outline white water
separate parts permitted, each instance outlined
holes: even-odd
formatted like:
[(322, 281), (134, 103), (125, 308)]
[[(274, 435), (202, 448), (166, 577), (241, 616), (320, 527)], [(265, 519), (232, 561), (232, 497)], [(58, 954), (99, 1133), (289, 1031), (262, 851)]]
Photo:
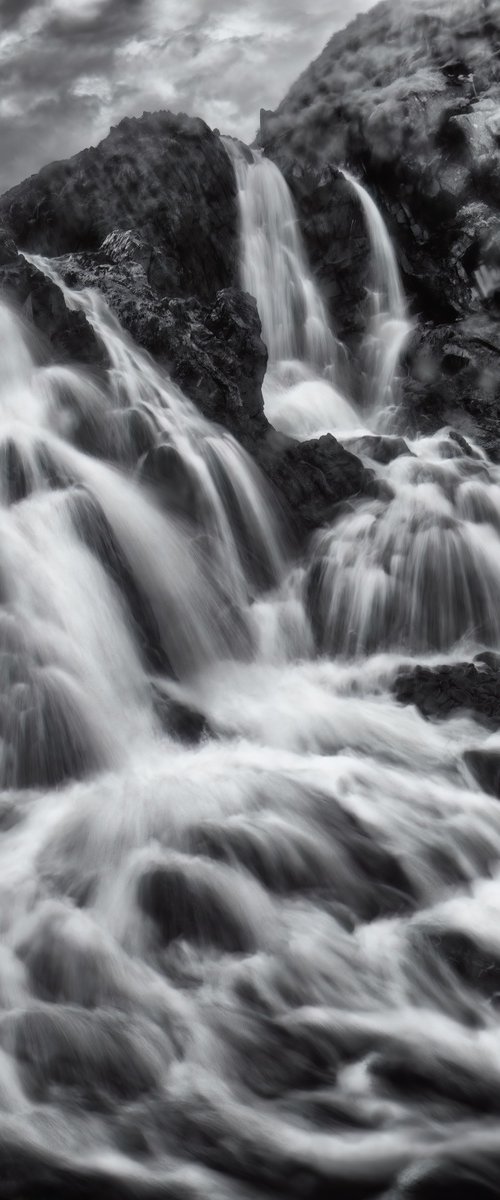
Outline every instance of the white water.
[(303, 440), (331, 430), (358, 430), (362, 423), (349, 399), (342, 393), (342, 350), (331, 329), (327, 309), (309, 267), (292, 198), (286, 182), (275, 164), (260, 153), (241, 148), (237, 142), (227, 138), (226, 145), (234, 167), (238, 190), (241, 232), (241, 260), (240, 267), (242, 286), (256, 299), (262, 326), (262, 336), (269, 353), (269, 367), (264, 387), (265, 412), (272, 424), (283, 432)]
[(266, 414), (275, 427), (301, 440), (332, 432), (341, 436), (368, 428), (384, 428), (392, 408), (397, 402), (397, 376), (401, 355), (411, 329), (395, 251), (381, 213), (367, 190), (347, 170), (342, 173), (359, 198), (366, 225), (370, 248), (369, 320), (361, 349), (361, 375), (364, 381), (363, 394), (348, 397), (346, 355), (332, 332), (327, 309), (310, 270), (291, 193), (277, 166), (259, 152), (250, 151), (231, 139), (225, 141), (233, 164), (238, 188), (241, 249), (240, 273), (243, 288), (255, 297), (262, 325), (262, 335), (269, 353), (269, 367), (264, 389)]
[(366, 333), (362, 353), (366, 384), (366, 401), (371, 412), (380, 419), (380, 414), (397, 402), (397, 373), (401, 355), (412, 328), (408, 318), (407, 307), (395, 251), (382, 215), (370, 194), (348, 171), (343, 170), (343, 174), (358, 196), (366, 223), (371, 252), (370, 320)]
[[(0, 810), (0, 1144), (7, 1166), (6, 1196), (179, 1197), (403, 1197), (429, 1161), (480, 1161), (483, 1172), (497, 1153), (500, 1024), (494, 995), (500, 959), (500, 807), (473, 780), (462, 754), (491, 744), (491, 732), (460, 712), (439, 725), (396, 703), (390, 686), (401, 664), (469, 659), (483, 647), (500, 647), (500, 472), (479, 453), (469, 458), (447, 433), (409, 444), (409, 452), (378, 471), (394, 498), (364, 501), (316, 537), (304, 563), (284, 563), (278, 529), (260, 479), (233, 441), (210, 428), (150, 360), (132, 346), (97, 295), (64, 291), (68, 302), (85, 310), (110, 356), (107, 388), (73, 370), (38, 366), (18, 319), (0, 306), (1, 587), (2, 793)], [(131, 444), (112, 433), (130, 408), (146, 417), (156, 440), (168, 439), (173, 485), (152, 494), (130, 470)], [(475, 985), (449, 965), (438, 938), (453, 931), (469, 937), (488, 965)], [(179, 741), (168, 705), (174, 700), (193, 706), (209, 723), (198, 747)], [(267, 591), (256, 587), (242, 538), (267, 566)], [(166, 733), (155, 702), (159, 692), (167, 706)], [(92, 436), (102, 459), (78, 447)], [(180, 505), (178, 491), (181, 470), (188, 476)]]

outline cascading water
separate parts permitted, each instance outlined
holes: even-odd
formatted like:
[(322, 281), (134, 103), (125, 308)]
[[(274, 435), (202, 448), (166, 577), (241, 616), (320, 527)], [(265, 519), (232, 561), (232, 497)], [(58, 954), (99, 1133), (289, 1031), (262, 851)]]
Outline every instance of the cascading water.
[(241, 279), (243, 288), (255, 297), (262, 325), (262, 335), (269, 353), (269, 367), (264, 387), (266, 414), (276, 428), (301, 439), (314, 436), (330, 429), (358, 429), (361, 422), (352, 405), (342, 393), (339, 381), (342, 349), (332, 333), (326, 308), (308, 265), (291, 194), (281, 172), (272, 161), (228, 138), (225, 143), (234, 166), (238, 192), (241, 229)]
[(349, 171), (343, 170), (344, 177), (354, 190), (360, 202), (366, 224), (371, 251), (370, 319), (364, 342), (363, 350), (367, 405), (375, 417), (379, 418), (396, 400), (395, 392), (397, 371), (401, 355), (411, 330), (404, 293), (395, 251), (382, 215), (371, 195)]
[[(1, 648), (0, 973), (0, 1196), (134, 1200), (337, 1196), (391, 1200), (450, 1195), (495, 1196), (482, 1185), (498, 1164), (500, 909), (500, 807), (474, 782), (466, 752), (492, 754), (498, 744), (488, 727), (461, 713), (437, 724), (393, 699), (394, 680), (415, 662), (448, 664), (500, 646), (500, 469), (450, 432), (414, 441), (388, 467), (368, 460), (384, 484), (384, 498), (361, 501), (315, 538), (307, 561), (287, 567), (280, 552), (279, 531), (261, 480), (234, 442), (204, 422), (166, 376), (132, 345), (97, 294), (65, 290), (66, 301), (84, 310), (110, 357), (109, 380), (101, 386), (74, 368), (38, 366), (19, 319), (0, 305)], [(139, 423), (146, 441), (163, 442), (164, 488), (155, 494), (131, 468), (131, 433)], [(171, 721), (176, 702), (203, 718), (199, 745), (180, 742)], [(247, 561), (265, 562), (258, 588)], [(36, 261), (57, 280), (52, 263)]]

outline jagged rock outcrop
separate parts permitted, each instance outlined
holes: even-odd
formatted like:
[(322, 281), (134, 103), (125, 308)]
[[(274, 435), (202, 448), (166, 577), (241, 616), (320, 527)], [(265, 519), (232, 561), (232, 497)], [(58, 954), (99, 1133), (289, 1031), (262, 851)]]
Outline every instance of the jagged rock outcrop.
[(219, 134), (213, 133), (201, 119), (161, 112), (123, 120), (97, 147), (84, 150), (67, 161), (55, 163), (8, 191), (0, 200), (0, 220), (19, 248), (52, 256), (86, 249), (97, 250), (110, 232), (137, 229), (144, 240), (152, 245), (148, 265), (149, 278), (171, 296), (196, 296), (202, 301), (213, 297), (217, 290), (234, 284), (237, 270), (237, 211), (234, 175)]
[(17, 251), (15, 244), (8, 234), (0, 228), (0, 293), (21, 311), (25, 317), (47, 341), (54, 356), (60, 359), (75, 359), (84, 364), (99, 365), (104, 363), (105, 356), (84, 314), (68, 310), (60, 290)]
[(454, 663), (432, 666), (418, 665), (401, 669), (394, 682), (394, 692), (400, 703), (414, 704), (425, 717), (442, 719), (464, 712), (471, 714), (481, 722), (493, 729), (500, 727), (500, 656), (492, 652), (481, 653), (474, 663)]

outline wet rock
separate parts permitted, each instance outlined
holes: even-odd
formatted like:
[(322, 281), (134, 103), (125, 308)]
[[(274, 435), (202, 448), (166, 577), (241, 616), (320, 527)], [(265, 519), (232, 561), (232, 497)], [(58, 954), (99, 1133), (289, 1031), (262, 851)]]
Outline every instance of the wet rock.
[(500, 750), (472, 749), (464, 752), (464, 762), (480, 785), (483, 791), (500, 799)]
[(40, 1006), (9, 1016), (2, 1026), (1, 1035), (2, 1044), (12, 1052), (24, 1069), (30, 1086), (36, 1096), (44, 1097), (54, 1085), (75, 1090), (100, 1107), (105, 1097), (132, 1098), (153, 1088), (158, 1083), (159, 1065), (152, 1051), (146, 1054), (144, 1043), (136, 1045), (124, 1018), (104, 1012), (90, 1012), (74, 1007)]
[(407, 1104), (409, 1100), (418, 1103), (445, 1100), (455, 1106), (486, 1114), (495, 1114), (499, 1112), (498, 1082), (494, 1075), (488, 1078), (468, 1067), (447, 1057), (428, 1057), (423, 1050), (420, 1054), (408, 1047), (397, 1048), (390, 1046), (387, 1050), (376, 1054), (371, 1060), (370, 1071), (377, 1081), (381, 1081), (392, 1091), (403, 1097)]
[[(267, 466), (267, 472), (273, 483), (285, 498), (288, 510), (295, 516), (296, 522), (306, 529), (313, 529), (333, 520), (337, 514), (339, 507), (345, 500), (367, 493), (373, 476), (355, 455), (346, 450), (330, 433), (316, 440), (288, 445), (282, 454)], [(262, 464), (266, 470), (265, 459)]]
[(137, 901), (140, 909), (154, 922), (162, 942), (168, 944), (180, 937), (204, 946), (211, 946), (226, 952), (248, 951), (255, 948), (255, 938), (251, 925), (234, 905), (234, 897), (225, 885), (224, 877), (218, 874), (217, 869), (199, 860), (186, 860), (185, 864), (179, 861), (148, 868), (140, 877), (137, 888)]
[(393, 685), (393, 691), (400, 703), (415, 705), (424, 716), (435, 719), (442, 719), (461, 712), (471, 713), (490, 728), (500, 727), (500, 666), (493, 661), (490, 666), (488, 662), (446, 664), (434, 667), (417, 666), (403, 669), (397, 675)]
[(465, 985), (480, 992), (485, 998), (492, 999), (500, 994), (500, 954), (484, 947), (470, 935), (457, 930), (441, 930), (439, 931), (429, 931), (427, 935), (431, 946)]
[(138, 344), (166, 368), (172, 380), (194, 404), (204, 417), (225, 427), (251, 451), (269, 429), (263, 410), (262, 386), (267, 364), (267, 352), (261, 337), (261, 329), (255, 299), (236, 288), (227, 288), (219, 292), (209, 304), (202, 304), (199, 297), (168, 299), (151, 284), (141, 259), (110, 258), (103, 248), (98, 252), (73, 254), (57, 259), (57, 266), (66, 283), (76, 288), (91, 287), (99, 289), (124, 328)]
[(435, 1158), (404, 1172), (397, 1187), (390, 1195), (396, 1200), (455, 1200), (498, 1200), (498, 1180), (500, 1176), (500, 1161), (487, 1155), (476, 1155), (472, 1150), (463, 1159)]
[(102, 367), (105, 357), (92, 329), (83, 313), (68, 311), (60, 289), (18, 253), (10, 239), (6, 239), (0, 229), (0, 294), (21, 311), (26, 320), (32, 323), (48, 344), (52, 355), (61, 361), (69, 360)]
[(157, 684), (153, 684), (153, 703), (155, 711), (160, 720), (162, 727), (173, 737), (189, 745), (199, 744), (203, 739), (211, 733), (210, 726), (204, 714), (187, 704), (169, 695)]
[(408, 455), (412, 453), (403, 437), (366, 435), (349, 441), (349, 449), (357, 455), (368, 458), (382, 464), (387, 464), (402, 456)]
[(140, 581), (135, 578), (129, 563), (100, 505), (90, 491), (83, 487), (76, 487), (69, 492), (67, 500), (70, 516), (77, 534), (99, 560), (119, 590), (127, 606), (141, 651), (145, 661), (153, 669), (172, 676), (173, 670), (162, 640), (158, 622)]

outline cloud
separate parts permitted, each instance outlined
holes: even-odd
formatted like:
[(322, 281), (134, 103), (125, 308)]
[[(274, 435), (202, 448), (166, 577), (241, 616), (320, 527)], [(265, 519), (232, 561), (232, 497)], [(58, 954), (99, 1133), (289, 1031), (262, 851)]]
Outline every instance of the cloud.
[(244, 7), (236, 0), (185, 0), (182, 6), (175, 0), (0, 0), (0, 68), (2, 79), (0, 106), (0, 192), (55, 158), (63, 158), (99, 140), (124, 116), (164, 107), (201, 116), (211, 125), (252, 141), (257, 128), (260, 107), (275, 108), (290, 85), (322, 47), (332, 33), (356, 13), (370, 7), (373, 0), (255, 0)]

